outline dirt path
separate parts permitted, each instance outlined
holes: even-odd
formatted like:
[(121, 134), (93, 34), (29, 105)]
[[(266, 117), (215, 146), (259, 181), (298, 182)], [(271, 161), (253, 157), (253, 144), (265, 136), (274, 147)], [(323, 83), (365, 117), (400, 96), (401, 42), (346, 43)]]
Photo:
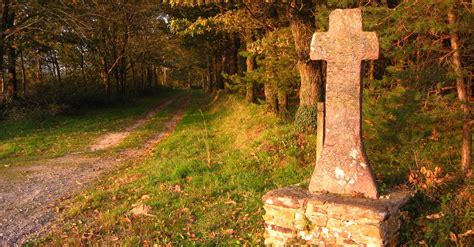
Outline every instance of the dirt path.
[(135, 130), (147, 124), (160, 110), (162, 108), (168, 105), (174, 101), (174, 98), (171, 98), (158, 107), (149, 112), (144, 118), (138, 120), (133, 124), (122, 131), (111, 133), (101, 137), (93, 144), (89, 148), (89, 150), (92, 151), (104, 150), (115, 146), (119, 144), (124, 140)]
[(140, 147), (121, 151), (117, 157), (88, 157), (86, 153), (76, 153), (53, 159), (37, 161), (30, 165), (13, 167), (0, 174), (0, 246), (18, 244), (24, 242), (30, 235), (37, 235), (47, 230), (48, 225), (57, 217), (57, 206), (61, 201), (74, 195), (105, 172), (110, 171), (117, 167), (123, 162), (129, 160), (138, 161), (150, 152), (146, 152), (172, 132), (182, 118), (189, 101), (188, 97), (177, 98), (173, 97), (152, 110), (145, 116), (123, 131), (105, 135), (96, 143), (90, 146), (90, 150), (104, 150), (120, 143), (136, 129), (147, 124), (162, 108), (176, 100), (180, 100), (181, 107), (176, 111), (171, 119), (165, 124), (164, 129), (143, 142)]

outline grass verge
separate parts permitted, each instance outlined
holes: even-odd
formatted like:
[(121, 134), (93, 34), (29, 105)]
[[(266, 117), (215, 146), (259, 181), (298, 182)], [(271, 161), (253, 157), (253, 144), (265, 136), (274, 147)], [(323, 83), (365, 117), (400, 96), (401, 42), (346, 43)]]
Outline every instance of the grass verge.
[[(96, 243), (135, 245), (148, 243), (167, 244), (228, 244), (261, 243), (263, 224), (261, 217), (263, 213), (261, 198), (264, 193), (271, 189), (303, 181), (313, 168), (314, 136), (297, 135), (292, 125), (286, 124), (270, 114), (265, 113), (264, 106), (247, 105), (235, 96), (225, 96), (207, 108), (209, 100), (198, 92), (194, 92), (192, 103), (175, 132), (156, 147), (154, 155), (143, 163), (132, 164), (110, 176), (66, 205), (62, 220), (62, 226), (42, 241), (65, 244)], [(140, 207), (147, 215), (132, 216), (129, 211)]]
[[(211, 100), (196, 90), (192, 94), (193, 100), (183, 119), (173, 134), (156, 146), (154, 153), (147, 160), (128, 164), (64, 205), (60, 222), (50, 235), (40, 241), (45, 244), (153, 245), (204, 245), (263, 244), (263, 212), (261, 198), (263, 194), (272, 189), (307, 181), (314, 168), (315, 146), (315, 136), (298, 134), (293, 125), (285, 123), (265, 111), (265, 106), (249, 105), (236, 96), (225, 95), (210, 105)], [(421, 140), (432, 140), (420, 146), (418, 142), (404, 142), (403, 148), (396, 149), (396, 144), (411, 132), (405, 129), (399, 133), (386, 132), (398, 138), (372, 133), (379, 130), (365, 126), (368, 135), (365, 139), (368, 154), (378, 179), (379, 191), (384, 192), (400, 181), (409, 185), (416, 194), (408, 206), (403, 209), (401, 240), (406, 245), (447, 246), (451, 245), (472, 246), (473, 240), (472, 228), (473, 216), (472, 184), (466, 184), (453, 178), (456, 174), (449, 172), (455, 162), (450, 161), (456, 154), (452, 140), (455, 133), (449, 130), (443, 131), (447, 135), (434, 140), (429, 136)], [(431, 154), (431, 158), (417, 155), (413, 160), (407, 153), (389, 150), (409, 150), (416, 154)], [(157, 125), (151, 124), (143, 130), (148, 133), (163, 130)], [(439, 161), (434, 165), (444, 167), (447, 172), (425, 165), (430, 160)], [(132, 143), (141, 139), (138, 134), (130, 139)], [(142, 215), (134, 216), (130, 211), (138, 211)], [(369, 122), (375, 118), (367, 113)], [(386, 128), (390, 125), (372, 124)], [(439, 149), (444, 152), (432, 152)]]

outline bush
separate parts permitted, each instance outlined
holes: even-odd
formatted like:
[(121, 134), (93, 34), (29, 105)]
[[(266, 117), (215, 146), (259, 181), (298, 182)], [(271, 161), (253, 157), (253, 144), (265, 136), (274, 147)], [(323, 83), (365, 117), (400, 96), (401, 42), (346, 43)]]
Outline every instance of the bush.
[(65, 79), (60, 86), (56, 81), (51, 81), (34, 85), (29, 100), (38, 103), (43, 106), (51, 104), (66, 105), (75, 108), (107, 104), (110, 100), (106, 96), (103, 85), (97, 82), (92, 82), (85, 85), (81, 85), (73, 81)]
[(56, 80), (33, 84), (29, 88), (27, 96), (20, 96), (15, 102), (10, 102), (6, 105), (1, 106), (0, 113), (0, 118), (15, 120), (28, 118), (33, 119), (42, 119), (46, 117), (68, 114), (74, 114), (77, 109), (88, 107), (95, 107), (109, 104), (112, 100), (106, 96), (103, 85), (99, 82), (90, 82), (87, 84), (79, 84), (74, 76), (64, 78), (60, 86)]

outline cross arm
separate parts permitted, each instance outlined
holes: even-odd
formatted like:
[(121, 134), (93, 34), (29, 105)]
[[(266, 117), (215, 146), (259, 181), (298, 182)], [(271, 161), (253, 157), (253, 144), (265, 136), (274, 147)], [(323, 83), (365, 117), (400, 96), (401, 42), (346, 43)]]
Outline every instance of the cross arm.
[(310, 59), (313, 60), (329, 60), (330, 58), (330, 50), (329, 50), (331, 46), (330, 41), (330, 36), (328, 32), (315, 32), (312, 39), (310, 53)]
[(375, 60), (379, 58), (379, 45), (378, 38), (375, 32), (364, 32), (363, 40), (361, 43), (362, 47), (361, 48), (362, 52), (362, 56), (361, 60)]

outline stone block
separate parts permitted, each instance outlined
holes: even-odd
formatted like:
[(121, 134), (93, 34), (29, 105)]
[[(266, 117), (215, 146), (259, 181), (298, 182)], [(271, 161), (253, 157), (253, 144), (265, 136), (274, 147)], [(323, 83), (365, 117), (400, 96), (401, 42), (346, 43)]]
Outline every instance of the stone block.
[(338, 246), (395, 246), (398, 242), (398, 232), (400, 227), (399, 208), (406, 202), (409, 197), (408, 193), (395, 193), (386, 198), (378, 199), (352, 198), (329, 194), (312, 194), (307, 191), (297, 187), (290, 187), (269, 192), (263, 199), (266, 213), (263, 217), (265, 221), (265, 244), (279, 246), (295, 244), (299, 245)]
[(263, 200), (266, 205), (274, 205), (279, 207), (288, 208), (298, 209), (303, 207), (306, 199), (310, 193), (307, 191), (295, 189), (294, 187), (289, 187), (285, 188), (271, 191), (264, 195)]
[(295, 224), (295, 218), (296, 210), (283, 207), (280, 208), (273, 205), (264, 205), (264, 210), (265, 208), (266, 214), (264, 215), (264, 219), (268, 224), (280, 226), (293, 229)]
[(306, 213), (305, 215), (308, 221), (311, 222), (311, 225), (316, 226), (323, 227), (327, 225), (328, 219), (327, 215), (326, 214), (318, 213)]

